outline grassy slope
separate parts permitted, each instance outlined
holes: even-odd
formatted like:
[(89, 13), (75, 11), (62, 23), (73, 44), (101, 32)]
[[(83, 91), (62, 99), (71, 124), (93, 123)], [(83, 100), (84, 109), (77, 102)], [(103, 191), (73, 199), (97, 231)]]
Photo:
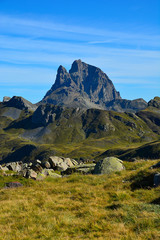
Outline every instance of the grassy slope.
[[(34, 145), (33, 141), (38, 143), (40, 149), (42, 145), (44, 150), (44, 151), (51, 152), (54, 150), (61, 155), (78, 158), (82, 157), (85, 158), (93, 158), (99, 155), (108, 149), (120, 147), (125, 149), (134, 147), (138, 147), (147, 142), (156, 139), (157, 135), (139, 118), (134, 115), (134, 117), (124, 113), (119, 113), (111, 111), (105, 111), (95, 110), (91, 109), (84, 112), (73, 112), (73, 110), (65, 109), (59, 117), (52, 123), (44, 127), (40, 130), (42, 134), (39, 134), (38, 137), (34, 137), (29, 140), (25, 140), (21, 138), (22, 141), (30, 142)], [(9, 128), (5, 133), (8, 137), (14, 138), (18, 137), (20, 141), (19, 135), (27, 132), (28, 136), (31, 136), (32, 134), (37, 128), (33, 126), (30, 121), (30, 115), (26, 115), (22, 111), (20, 118), (16, 120), (11, 123)], [(1, 116), (1, 122), (5, 121), (5, 119), (9, 122), (8, 118), (2, 119)], [(6, 125), (7, 127), (10, 122)], [(38, 154), (39, 150), (36, 154)]]
[[(159, 110), (150, 106), (150, 107), (145, 110), (140, 112), (141, 116), (143, 116), (144, 121), (133, 114), (119, 113), (112, 111), (107, 111), (92, 109), (85, 111), (78, 111), (71, 109), (65, 109), (59, 113), (54, 121), (48, 125), (40, 127), (40, 133), (32, 138), (32, 135), (38, 131), (38, 127), (31, 122), (32, 112), (21, 111), (20, 118), (13, 121), (12, 118), (0, 116), (0, 142), (1, 146), (0, 151), (0, 160), (9, 153), (13, 154), (19, 147), (19, 149), (26, 144), (30, 144), (37, 147), (37, 149), (29, 155), (31, 160), (35, 158), (44, 158), (51, 154), (56, 154), (76, 158), (95, 158), (103, 153), (106, 154), (106, 150), (109, 150), (108, 154), (116, 155), (118, 150), (118, 156), (122, 155), (122, 151), (128, 158), (138, 156), (143, 157), (141, 153), (146, 153), (143, 150), (143, 144), (150, 142), (151, 147), (148, 145), (149, 152), (154, 155), (153, 158), (160, 157), (159, 155), (154, 154), (156, 147), (151, 143), (158, 138), (158, 130), (155, 133), (151, 130), (159, 129), (159, 126), (154, 123), (155, 118), (157, 124), (159, 121)], [(9, 109), (1, 104), (0, 107), (0, 114)], [(26, 132), (26, 137), (25, 139), (21, 137)], [(149, 121), (149, 127), (145, 123)], [(151, 118), (148, 120), (148, 115)], [(142, 149), (137, 149), (142, 146)], [(132, 148), (132, 151), (127, 150)]]
[[(0, 176), (0, 203), (1, 207), (0, 222), (0, 240), (24, 240), (41, 239), (45, 240), (58, 239), (119, 239), (131, 240), (134, 239), (143, 240), (160, 239), (160, 200), (159, 195), (160, 187), (156, 188), (152, 188), (153, 183), (151, 179), (156, 171), (148, 168), (159, 160), (155, 161), (141, 161), (134, 163), (124, 163), (127, 169), (119, 173), (114, 173), (108, 176), (97, 176), (89, 175), (85, 176), (79, 175), (74, 175), (60, 179), (55, 179), (47, 178), (45, 181), (41, 182), (14, 177), (8, 177)], [(14, 180), (22, 182), (24, 187), (16, 189), (3, 189), (4, 183)]]
[(126, 148), (119, 148), (110, 149), (106, 151), (98, 156), (97, 155), (97, 159), (102, 158), (100, 157), (115, 156), (120, 158), (123, 160), (128, 160), (132, 158), (136, 158), (151, 159), (155, 159), (160, 158), (160, 141), (158, 140), (156, 141), (155, 141), (136, 147), (134, 145), (128, 149)]

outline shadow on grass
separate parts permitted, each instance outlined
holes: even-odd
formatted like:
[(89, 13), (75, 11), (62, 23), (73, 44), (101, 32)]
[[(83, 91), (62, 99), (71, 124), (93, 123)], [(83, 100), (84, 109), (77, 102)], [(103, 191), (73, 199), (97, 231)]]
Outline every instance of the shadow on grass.
[(144, 189), (151, 189), (153, 186), (154, 181), (153, 183), (155, 173), (149, 173), (142, 171), (141, 171), (136, 175), (131, 177), (129, 180), (132, 182), (130, 186), (131, 186), (131, 190), (133, 191), (137, 189), (143, 188)]
[(156, 204), (160, 205), (160, 197), (155, 199), (150, 203), (152, 204)]

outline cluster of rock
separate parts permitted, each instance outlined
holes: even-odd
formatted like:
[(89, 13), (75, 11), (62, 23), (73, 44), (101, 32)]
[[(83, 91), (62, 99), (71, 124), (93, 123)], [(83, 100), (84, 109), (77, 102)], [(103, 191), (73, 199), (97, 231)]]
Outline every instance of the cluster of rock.
[(20, 161), (18, 162), (12, 162), (4, 164), (1, 166), (0, 164), (0, 171), (1, 169), (4, 173), (9, 170), (10, 170), (17, 173), (22, 176), (26, 178), (31, 178), (37, 180), (42, 180), (47, 176), (57, 177), (61, 177), (61, 175), (56, 173), (55, 171), (57, 171), (61, 172), (66, 170), (67, 168), (72, 167), (78, 164), (74, 159), (66, 158), (62, 158), (55, 156), (51, 156), (48, 160), (48, 161), (41, 162), (40, 160), (36, 160), (33, 162), (24, 163)]
[[(46, 177), (49, 176), (54, 178), (58, 178), (75, 173), (88, 174), (95, 174), (99, 175), (106, 174), (111, 174), (109, 173), (125, 170), (125, 168), (122, 161), (119, 159), (115, 157), (107, 157), (103, 159), (102, 159), (95, 164), (96, 163), (87, 163), (85, 164), (81, 162), (79, 165), (76, 160), (68, 158), (53, 156), (51, 156), (47, 161), (41, 162), (40, 160), (36, 160), (33, 162), (26, 163), (20, 162), (12, 162), (1, 165), (0, 164), (0, 169), (3, 173), (3, 175), (11, 175), (16, 173), (26, 178), (29, 178), (37, 180), (42, 180)], [(153, 186), (157, 188), (160, 184), (160, 173), (156, 173), (154, 176), (153, 181)], [(5, 188), (9, 188), (16, 187), (20, 186), (18, 182), (13, 182), (11, 183), (7, 183)], [(160, 168), (160, 162), (158, 162), (158, 163), (150, 167), (150, 169)], [(9, 173), (6, 171), (10, 170), (14, 172), (14, 173), (11, 172)]]
[[(125, 169), (123, 165), (122, 161), (114, 157), (111, 157), (105, 158), (96, 163), (87, 163), (85, 164), (81, 162), (80, 164), (75, 160), (73, 159), (54, 156), (51, 156), (47, 161), (41, 162), (40, 160), (36, 160), (33, 162), (26, 163), (20, 162), (14, 162), (3, 164), (3, 166), (0, 165), (0, 170), (2, 170), (7, 175), (6, 171), (10, 170), (17, 173), (22, 176), (26, 178), (31, 178), (37, 180), (43, 180), (46, 176), (57, 177), (61, 177), (65, 175), (69, 175), (73, 173), (92, 174), (108, 174), (115, 171), (120, 171), (124, 169)], [(57, 170), (59, 173), (61, 174), (57, 174)]]

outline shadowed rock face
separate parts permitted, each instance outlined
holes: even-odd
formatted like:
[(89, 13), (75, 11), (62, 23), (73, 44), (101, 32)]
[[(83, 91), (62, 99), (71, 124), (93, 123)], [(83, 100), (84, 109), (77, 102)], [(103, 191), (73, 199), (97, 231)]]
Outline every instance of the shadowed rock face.
[(95, 108), (105, 109), (105, 102), (110, 101), (117, 99), (121, 99), (119, 92), (117, 92), (112, 82), (104, 72), (98, 68), (85, 63), (80, 60), (75, 60), (68, 74), (67, 70), (63, 67), (61, 65), (58, 69), (55, 83), (47, 93), (43, 99), (41, 103), (46, 103), (46, 102), (58, 105), (70, 107)]

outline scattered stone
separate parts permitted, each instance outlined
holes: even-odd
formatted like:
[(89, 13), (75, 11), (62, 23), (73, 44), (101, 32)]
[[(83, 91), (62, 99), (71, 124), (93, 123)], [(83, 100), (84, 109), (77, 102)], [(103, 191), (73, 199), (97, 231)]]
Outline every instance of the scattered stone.
[(43, 170), (42, 166), (38, 163), (36, 164), (34, 166), (34, 163), (31, 167), (31, 169), (32, 169), (37, 172), (41, 172)]
[(0, 170), (5, 171), (3, 172), (8, 171), (8, 169), (5, 165), (4, 167), (1, 166)]
[(34, 170), (30, 169), (28, 169), (26, 173), (26, 177), (29, 178), (35, 179), (36, 181), (37, 175), (37, 174)]
[(76, 160), (72, 159), (71, 160), (73, 164), (74, 165), (78, 165), (78, 162)]
[(73, 164), (70, 158), (64, 158), (64, 162), (66, 163), (68, 167), (72, 167), (73, 165)]
[(41, 161), (37, 159), (36, 162), (36, 163), (41, 164)]
[(14, 162), (6, 164), (6, 166), (8, 169), (9, 170), (16, 172), (20, 172), (22, 169), (22, 163), (20, 162)]
[[(62, 176), (54, 172), (54, 170), (59, 170), (57, 171), (63, 172), (67, 170), (69, 168), (76, 168), (73, 170), (74, 169), (67, 171), (70, 172), (80, 172), (85, 174), (91, 172), (91, 167), (88, 163), (85, 167), (85, 164), (83, 165), (78, 166), (78, 164), (76, 160), (68, 158), (53, 156), (51, 156), (48, 161), (42, 162), (38, 159), (32, 162), (25, 163), (18, 161), (20, 162), (12, 162), (1, 165), (0, 166), (0, 170), (2, 170), (3, 176), (5, 173), (5, 176), (9, 175), (13, 175), (16, 173), (6, 173), (6, 171), (10, 170), (16, 172), (17, 174), (22, 176), (26, 178), (31, 178), (37, 180), (42, 180), (47, 176), (56, 177), (60, 177)], [(92, 170), (94, 169), (95, 163), (93, 167), (92, 165)]]
[(92, 173), (92, 171), (93, 171), (96, 164), (92, 163), (93, 164), (80, 164), (66, 169), (65, 171), (61, 172), (63, 176), (64, 175), (68, 175), (72, 174), (76, 172), (78, 173), (87, 174)]
[(154, 186), (157, 187), (160, 185), (160, 173), (156, 173), (154, 176)]
[(47, 161), (44, 162), (44, 167), (48, 169), (52, 168), (51, 167), (51, 164)]
[(68, 166), (64, 160), (64, 159), (61, 158), (56, 156), (51, 156), (49, 159), (49, 163), (50, 163), (52, 168), (59, 171), (65, 171), (68, 167)]
[(103, 159), (98, 162), (97, 163), (94, 169), (93, 174), (110, 174), (112, 172), (121, 171), (125, 169), (124, 165), (123, 165), (121, 160), (115, 157), (108, 157)]
[(27, 177), (29, 176), (27, 175), (28, 173), (27, 174), (28, 170), (27, 168), (23, 168), (25, 169), (22, 169), (19, 173), (21, 176), (26, 178)]
[(24, 185), (19, 182), (10, 182), (5, 184), (6, 185), (5, 188), (14, 188), (21, 187)]

